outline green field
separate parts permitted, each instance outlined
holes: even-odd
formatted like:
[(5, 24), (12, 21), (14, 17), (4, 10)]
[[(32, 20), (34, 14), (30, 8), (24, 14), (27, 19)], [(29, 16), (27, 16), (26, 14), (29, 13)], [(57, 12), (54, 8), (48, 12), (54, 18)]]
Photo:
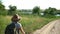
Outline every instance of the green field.
[[(26, 33), (26, 34), (30, 34), (34, 31), (41, 28), (42, 27), (48, 23), (53, 20), (59, 19), (60, 17), (48, 18), (35, 15), (21, 15), (22, 19), (21, 17), (21, 21), (19, 21), (22, 25)], [(11, 23), (11, 20), (10, 20), (12, 16), (0, 16), (0, 34), (4, 34), (5, 27), (10, 23)]]

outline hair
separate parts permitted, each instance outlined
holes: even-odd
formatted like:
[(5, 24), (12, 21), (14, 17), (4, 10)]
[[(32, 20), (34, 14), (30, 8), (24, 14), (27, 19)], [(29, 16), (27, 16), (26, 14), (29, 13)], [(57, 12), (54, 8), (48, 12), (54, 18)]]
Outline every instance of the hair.
[(12, 18), (11, 17), (11, 21), (19, 21), (20, 19), (18, 14), (14, 14)]

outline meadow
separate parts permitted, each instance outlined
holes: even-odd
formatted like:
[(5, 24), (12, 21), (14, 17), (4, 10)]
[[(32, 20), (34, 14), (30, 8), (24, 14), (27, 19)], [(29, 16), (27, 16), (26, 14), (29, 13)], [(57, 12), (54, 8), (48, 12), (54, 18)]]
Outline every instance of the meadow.
[[(32, 32), (43, 27), (43, 26), (47, 24), (51, 21), (58, 19), (60, 19), (60, 17), (56, 17), (50, 18), (43, 17), (36, 15), (19, 15), (21, 16), (21, 20), (19, 21), (22, 25), (24, 30), (26, 33), (27, 34), (32, 34)], [(4, 34), (5, 29), (7, 25), (11, 23), (11, 17), (13, 16), (4, 16), (0, 15), (0, 34)]]

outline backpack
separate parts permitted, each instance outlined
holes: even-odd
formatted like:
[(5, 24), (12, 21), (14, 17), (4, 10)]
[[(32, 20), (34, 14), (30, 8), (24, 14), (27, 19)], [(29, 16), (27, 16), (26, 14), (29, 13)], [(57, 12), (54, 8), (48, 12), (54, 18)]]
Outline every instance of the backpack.
[(12, 23), (8, 25), (7, 26), (5, 30), (5, 34), (15, 34), (15, 25), (16, 24)]

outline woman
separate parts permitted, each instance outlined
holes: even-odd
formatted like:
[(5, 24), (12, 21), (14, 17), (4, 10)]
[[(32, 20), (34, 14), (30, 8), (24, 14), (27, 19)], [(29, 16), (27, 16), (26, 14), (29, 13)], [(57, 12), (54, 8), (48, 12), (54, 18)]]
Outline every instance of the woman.
[(16, 15), (13, 15), (12, 20), (11, 18), (12, 23), (15, 23), (16, 31), (17, 32), (19, 33), (17, 34), (21, 34), (20, 33), (21, 30), (22, 34), (26, 34), (25, 33), (22, 27), (21, 23), (17, 22), (22, 19), (21, 18), (21, 16), (20, 18), (18, 14), (14, 14)]

